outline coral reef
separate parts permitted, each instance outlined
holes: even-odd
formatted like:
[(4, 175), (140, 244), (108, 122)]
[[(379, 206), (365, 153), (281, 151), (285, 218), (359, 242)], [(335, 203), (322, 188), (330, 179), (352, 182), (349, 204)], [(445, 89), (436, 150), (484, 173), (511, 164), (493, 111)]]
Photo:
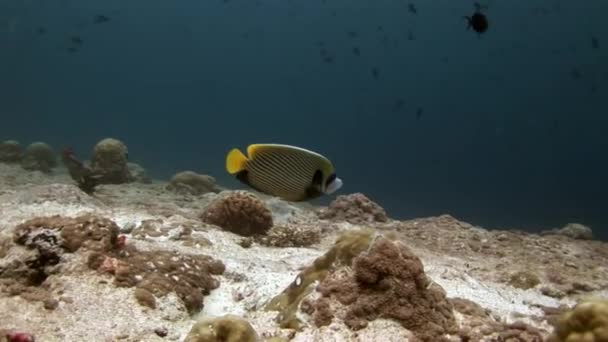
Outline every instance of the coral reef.
[(192, 171), (183, 171), (177, 173), (171, 178), (170, 182), (167, 186), (168, 190), (180, 193), (185, 193), (193, 195), (200, 195), (212, 192), (213, 193), (219, 193), (222, 189), (217, 185), (214, 177), (197, 173)]
[(7, 163), (17, 163), (21, 161), (23, 154), (22, 149), (18, 141), (12, 140), (8, 140), (0, 143), (0, 162)]
[(328, 208), (321, 209), (318, 214), (320, 219), (327, 219), (341, 221), (346, 221), (355, 224), (359, 224), (383, 222), (387, 222), (388, 218), (384, 209), (361, 193), (353, 193), (355, 194), (341, 195), (331, 202)]
[(152, 179), (148, 176), (147, 172), (144, 167), (136, 163), (129, 162), (128, 161), (127, 166), (129, 173), (131, 176), (132, 181), (141, 183), (145, 184), (149, 184), (152, 183)]
[(13, 257), (7, 257), (5, 262), (0, 264), (0, 285), (4, 285), (7, 292), (34, 300), (46, 301), (50, 300), (49, 295), (44, 289), (38, 288), (51, 275), (57, 273), (60, 269), (64, 252), (72, 253), (81, 248), (94, 251), (109, 251), (115, 248), (118, 234), (118, 227), (111, 220), (89, 215), (85, 215), (74, 218), (69, 218), (57, 216), (35, 218), (22, 223), (15, 228), (13, 241), (18, 245), (26, 247), (26, 253), (17, 254)]
[(284, 328), (301, 329), (301, 322), (296, 316), (298, 307), (302, 301), (313, 289), (311, 285), (318, 281), (322, 281), (328, 274), (333, 269), (342, 265), (350, 266), (353, 258), (368, 248), (374, 236), (374, 231), (366, 229), (346, 232), (339, 236), (330, 250), (315, 260), (312, 265), (308, 267), (298, 274), (294, 280), (282, 293), (275, 297), (265, 306), (265, 310), (279, 311), (278, 319), (280, 326)]
[[(88, 251), (88, 266), (103, 273), (114, 274), (115, 284), (121, 287), (136, 287), (135, 295), (140, 304), (155, 308), (156, 298), (175, 292), (190, 313), (198, 312), (203, 306), (203, 296), (219, 286), (219, 282), (210, 275), (223, 273), (225, 269), (223, 263), (210, 257), (202, 255), (186, 255), (165, 251), (139, 251), (133, 245), (126, 246), (124, 236), (118, 236), (119, 228), (112, 220), (85, 214), (75, 218), (56, 216), (31, 219), (17, 226), (14, 233), (14, 242), (36, 252), (21, 259), (16, 259), (4, 266), (0, 265), (0, 279), (12, 294), (30, 293), (38, 291), (29, 287), (42, 285), (48, 276), (57, 272), (64, 253), (73, 253), (81, 249)], [(42, 293), (37, 296), (40, 300), (49, 300), (48, 295)]]
[(128, 164), (128, 151), (126, 146), (122, 141), (112, 138), (107, 138), (98, 142), (94, 147), (91, 162), (91, 167), (94, 173), (100, 175), (100, 180), (98, 181), (102, 184), (118, 184), (130, 182), (134, 179), (133, 178), (129, 171)]
[(539, 277), (534, 273), (528, 270), (520, 271), (515, 273), (510, 276), (509, 281), (509, 285), (514, 286), (513, 287), (526, 290), (532, 288), (541, 283)]
[(33, 171), (37, 170), (46, 173), (50, 173), (57, 165), (57, 160), (56, 155), (51, 146), (43, 142), (36, 142), (29, 145), (25, 150), (21, 162), (21, 166), (26, 170)]
[(193, 230), (197, 228), (192, 224), (181, 224), (177, 226), (173, 226), (166, 224), (160, 219), (151, 219), (147, 220), (143, 220), (139, 226), (135, 227), (131, 230), (132, 235), (134, 238), (148, 240), (151, 238), (160, 237), (166, 237), (170, 240), (177, 241), (182, 241), (185, 246), (210, 246), (211, 242), (204, 237), (198, 234), (193, 234)]
[(249, 322), (235, 315), (228, 314), (220, 317), (210, 318), (202, 320), (193, 325), (184, 342), (259, 342), (261, 341), (259, 336)]
[(244, 191), (230, 191), (221, 195), (206, 207), (201, 216), (201, 220), (206, 223), (218, 226), (228, 231), (244, 236), (250, 236), (264, 234), (273, 226), (273, 221), (271, 212), (266, 207), (263, 201), (251, 193)]
[(223, 263), (210, 257), (202, 255), (185, 255), (167, 251), (139, 251), (132, 246), (128, 246), (123, 252), (110, 254), (94, 253), (90, 254), (88, 262), (89, 267), (115, 276), (115, 285), (122, 287), (137, 287), (134, 294), (139, 303), (152, 308), (156, 308), (156, 297), (162, 297), (174, 291), (183, 302), (188, 312), (192, 314), (200, 311), (203, 307), (203, 297), (219, 286), (219, 281), (211, 276), (222, 274), (226, 268)]
[[(590, 295), (605, 297), (608, 286), (608, 250), (606, 242), (512, 230), (489, 230), (461, 221), (449, 215), (374, 223), (374, 218), (353, 205), (351, 214), (340, 213), (329, 219), (321, 219), (318, 208), (311, 203), (290, 203), (261, 194), (254, 196), (256, 205), (221, 205), (220, 215), (237, 213), (229, 222), (253, 219), (260, 212), (267, 218), (260, 233), (240, 237), (224, 232), (224, 228), (202, 222), (203, 213), (235, 193), (229, 191), (199, 195), (166, 190), (169, 182), (159, 181), (146, 185), (136, 182), (98, 187), (94, 197), (85, 195), (64, 172), (24, 172), (20, 164), (0, 163), (0, 341), (19, 341), (34, 337), (42, 341), (182, 341), (200, 318), (236, 314), (258, 334), (258, 341), (421, 341), (542, 341), (554, 332), (553, 341), (602, 340), (602, 309), (571, 309), (579, 299)], [(231, 323), (217, 324), (213, 320), (202, 330), (217, 333), (209, 338), (247, 340)], [(73, 156), (77, 167), (93, 169)]]
[(555, 329), (552, 335), (549, 337), (548, 342), (593, 342), (608, 341), (608, 300), (604, 299), (587, 299), (577, 304), (572, 310), (568, 310), (560, 316), (555, 324)]
[(368, 250), (353, 259), (352, 271), (334, 272), (324, 279), (317, 289), (324, 297), (335, 298), (343, 305), (347, 307), (344, 319), (346, 325), (355, 331), (367, 326), (368, 322), (380, 317), (396, 320), (422, 340), (427, 341), (439, 341), (444, 334), (456, 331), (456, 324), (452, 311), (452, 307), (441, 287), (435, 284), (425, 275), (422, 263), (406, 246), (398, 242), (394, 242), (379, 236)]
[[(279, 319), (281, 326), (297, 329), (302, 325), (296, 317), (297, 306), (312, 290), (310, 285), (319, 280), (318, 292), (323, 296), (315, 300), (303, 301), (303, 310), (313, 315), (313, 321), (318, 325), (327, 325), (332, 321), (333, 311), (345, 312), (341, 318), (350, 329), (357, 330), (367, 327), (368, 322), (381, 317), (393, 319), (412, 331), (422, 340), (435, 341), (445, 334), (456, 330), (456, 324), (452, 311), (452, 307), (440, 286), (433, 284), (425, 274), (420, 260), (403, 244), (393, 242), (384, 237), (376, 235), (371, 231), (347, 232), (340, 236), (330, 251), (314, 261), (313, 265), (302, 271), (282, 294), (276, 297), (267, 305), (266, 310), (280, 310)], [(333, 309), (333, 305), (345, 307), (341, 310)], [(329, 299), (336, 299), (337, 303), (331, 303)]]
[(553, 234), (561, 235), (569, 237), (573, 239), (588, 240), (593, 239), (593, 233), (592, 229), (584, 225), (577, 223), (569, 223), (563, 227), (559, 229), (555, 229), (543, 232), (544, 235), (548, 235)]
[(255, 241), (264, 246), (281, 247), (304, 247), (316, 244), (321, 240), (321, 230), (317, 224), (290, 224), (288, 223), (283, 225), (275, 225), (264, 235), (256, 236)]

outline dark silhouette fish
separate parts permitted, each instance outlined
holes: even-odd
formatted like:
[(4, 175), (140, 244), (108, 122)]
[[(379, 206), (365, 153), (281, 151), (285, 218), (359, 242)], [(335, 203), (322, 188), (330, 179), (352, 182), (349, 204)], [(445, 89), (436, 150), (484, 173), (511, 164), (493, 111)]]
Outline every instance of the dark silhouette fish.
[(397, 99), (393, 106), (393, 111), (395, 112), (399, 111), (403, 109), (405, 105), (405, 101), (402, 99)]
[(423, 114), (424, 110), (422, 107), (418, 107), (416, 111), (416, 119), (417, 121), (420, 120)]
[(357, 47), (353, 47), (352, 51), (355, 56), (360, 56), (360, 49)]
[(417, 9), (415, 5), (416, 4), (410, 3), (408, 5), (408, 11), (413, 14), (417, 14)]
[(110, 18), (107, 16), (99, 14), (94, 17), (94, 22), (95, 24), (99, 24), (104, 23), (110, 21)]
[(593, 49), (599, 49), (599, 42), (598, 38), (594, 37), (592, 37), (591, 40), (591, 45)]
[(485, 14), (481, 13), (482, 6), (475, 2), (475, 9), (474, 13), (470, 16), (463, 16), (468, 22), (467, 29), (472, 29), (479, 34), (484, 33), (488, 30), (489, 24), (488, 20)]
[(73, 43), (80, 46), (81, 45), (83, 44), (83, 41), (81, 37), (77, 36), (72, 36), (70, 39), (72, 43)]
[(379, 77), (379, 69), (375, 67), (373, 67), (371, 71), (372, 75), (375, 79), (378, 79)]

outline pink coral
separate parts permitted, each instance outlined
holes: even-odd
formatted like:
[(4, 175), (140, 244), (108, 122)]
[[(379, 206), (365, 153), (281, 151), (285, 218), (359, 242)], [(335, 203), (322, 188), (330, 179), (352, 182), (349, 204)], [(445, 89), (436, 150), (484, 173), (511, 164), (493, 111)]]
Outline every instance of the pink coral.
[(35, 337), (31, 334), (24, 332), (13, 331), (6, 334), (6, 336), (7, 342), (35, 342)]

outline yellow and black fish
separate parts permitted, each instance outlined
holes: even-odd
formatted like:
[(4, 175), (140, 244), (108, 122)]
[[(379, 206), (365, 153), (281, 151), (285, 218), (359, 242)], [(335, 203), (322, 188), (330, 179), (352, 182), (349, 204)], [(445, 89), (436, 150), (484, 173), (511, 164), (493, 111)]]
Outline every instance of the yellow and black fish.
[(231, 149), (226, 158), (226, 167), (227, 171), (241, 181), (254, 189), (264, 193), (291, 201), (303, 201), (313, 199), (325, 194), (330, 194), (342, 187), (342, 181), (336, 177), (334, 166), (327, 158), (319, 154), (299, 147), (277, 144), (252, 144), (247, 147), (247, 157), (237, 148)]

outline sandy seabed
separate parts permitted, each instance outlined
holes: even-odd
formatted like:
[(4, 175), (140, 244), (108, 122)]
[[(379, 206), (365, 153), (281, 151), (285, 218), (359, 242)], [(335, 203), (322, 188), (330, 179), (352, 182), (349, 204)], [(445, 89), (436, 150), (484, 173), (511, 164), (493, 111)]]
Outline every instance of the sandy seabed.
[[(303, 313), (298, 314), (304, 323), (300, 331), (281, 329), (276, 321), (277, 312), (262, 310), (263, 306), (287, 287), (302, 270), (332, 247), (338, 233), (359, 228), (357, 224), (319, 219), (314, 207), (304, 204), (298, 205), (261, 195), (272, 212), (275, 225), (325, 226), (320, 241), (307, 247), (272, 247), (254, 243), (248, 248), (243, 248), (242, 237), (200, 221), (200, 213), (217, 195), (212, 193), (198, 196), (175, 193), (166, 189), (167, 183), (158, 181), (148, 184), (101, 185), (92, 197), (79, 190), (64, 170), (58, 169), (52, 174), (24, 171), (18, 166), (0, 164), (0, 240), (5, 241), (0, 246), (0, 268), (19, 256), (19, 247), (13, 241), (15, 226), (35, 217), (58, 215), (69, 217), (91, 214), (112, 220), (119, 226), (128, 243), (143, 251), (171, 251), (180, 254), (208, 255), (225, 263), (225, 273), (213, 277), (219, 280), (219, 286), (204, 298), (202, 312), (190, 315), (174, 292), (159, 298), (155, 309), (140, 305), (133, 294), (134, 288), (114, 286), (111, 275), (87, 268), (85, 253), (66, 254), (61, 271), (49, 277), (42, 285), (56, 302), (49, 304), (0, 289), (0, 329), (14, 329), (31, 333), (40, 341), (182, 341), (196, 321), (205, 317), (235, 314), (248, 320), (261, 337), (281, 336), (297, 341), (405, 341), (413, 337), (406, 329), (391, 319), (377, 318), (361, 330), (352, 331), (338, 316), (327, 326), (318, 327)], [(578, 240), (558, 235), (541, 235), (515, 231), (488, 230), (462, 222), (448, 215), (402, 221), (391, 220), (373, 225), (379, 232), (393, 233), (421, 259), (427, 276), (443, 288), (447, 297), (465, 305), (455, 306), (454, 314), (461, 332), (447, 338), (456, 341), (465, 340), (463, 331), (476, 331), (469, 340), (501, 341), (516, 335), (546, 338), (551, 333), (550, 316), (561, 307), (572, 306), (582, 297), (608, 297), (608, 246), (600, 241)], [(147, 220), (156, 220), (165, 233), (142, 237), (131, 233)], [(184, 226), (193, 228), (187, 244), (178, 237)], [(534, 278), (529, 286), (524, 285), (529, 278)]]

